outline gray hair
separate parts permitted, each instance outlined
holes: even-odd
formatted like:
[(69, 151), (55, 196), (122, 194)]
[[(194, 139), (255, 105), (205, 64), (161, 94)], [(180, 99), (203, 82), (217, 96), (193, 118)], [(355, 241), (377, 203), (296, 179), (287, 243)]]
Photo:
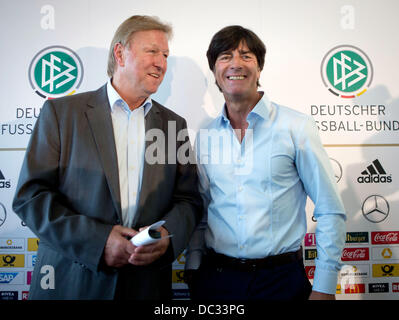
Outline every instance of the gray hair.
[(155, 16), (147, 16), (135, 15), (125, 20), (116, 31), (111, 43), (109, 51), (108, 60), (107, 73), (109, 77), (112, 77), (115, 71), (116, 61), (114, 55), (114, 48), (117, 43), (121, 43), (123, 46), (130, 45), (130, 41), (133, 33), (140, 31), (159, 30), (165, 32), (169, 40), (172, 36), (172, 29), (171, 25), (161, 22), (159, 18)]

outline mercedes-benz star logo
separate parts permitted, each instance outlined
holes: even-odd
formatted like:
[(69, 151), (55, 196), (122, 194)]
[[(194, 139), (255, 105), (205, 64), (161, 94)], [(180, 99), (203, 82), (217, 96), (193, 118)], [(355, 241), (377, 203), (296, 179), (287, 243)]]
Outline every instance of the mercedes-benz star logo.
[(6, 210), (3, 204), (1, 202), (0, 205), (0, 228), (3, 225), (6, 219)]
[(333, 169), (334, 175), (335, 178), (337, 183), (341, 180), (343, 172), (341, 164), (335, 159), (331, 158), (330, 157), (331, 164)]
[(362, 207), (362, 212), (364, 217), (369, 221), (373, 223), (377, 223), (381, 222), (386, 219), (389, 213), (390, 209), (389, 204), (385, 198), (379, 195), (371, 195), (364, 200)]

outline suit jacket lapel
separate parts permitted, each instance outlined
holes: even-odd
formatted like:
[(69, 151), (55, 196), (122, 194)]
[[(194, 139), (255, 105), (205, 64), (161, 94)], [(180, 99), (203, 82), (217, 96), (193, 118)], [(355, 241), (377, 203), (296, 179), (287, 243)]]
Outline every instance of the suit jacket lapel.
[[(141, 187), (139, 199), (138, 209), (133, 220), (132, 226), (135, 227), (139, 219), (148, 198), (148, 197), (157, 185), (156, 181), (159, 176), (160, 172), (158, 172), (161, 166), (157, 165), (152, 165), (147, 162), (144, 155), (144, 164)], [(165, 133), (164, 123), (161, 118), (160, 111), (155, 101), (152, 101), (153, 105), (148, 113), (145, 118), (145, 129), (146, 133), (150, 130), (155, 128), (160, 129)], [(149, 145), (155, 142), (145, 140), (145, 153)], [(167, 143), (167, 141), (164, 142)]]
[(119, 177), (117, 156), (116, 149), (109, 103), (106, 89), (106, 85), (105, 85), (96, 91), (92, 98), (88, 103), (89, 108), (87, 109), (86, 114), (97, 148), (103, 167), (106, 178), (120, 223), (122, 223), (121, 204), (119, 182)]

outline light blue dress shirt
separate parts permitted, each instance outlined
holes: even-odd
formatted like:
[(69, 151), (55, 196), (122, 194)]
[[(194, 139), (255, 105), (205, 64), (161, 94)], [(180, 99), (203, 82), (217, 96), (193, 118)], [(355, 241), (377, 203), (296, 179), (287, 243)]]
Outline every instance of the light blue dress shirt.
[(124, 101), (113, 87), (110, 79), (107, 84), (107, 90), (108, 98), (111, 110), (111, 115), (115, 141), (118, 162), (119, 180), (121, 200), (122, 220), (124, 226), (131, 227), (133, 219), (136, 213), (141, 187), (144, 164), (145, 144), (145, 116), (152, 107), (152, 100), (148, 97), (141, 106), (133, 110), (130, 110), (128, 104)]
[(195, 146), (200, 180), (200, 188), (207, 210), (201, 223), (192, 239), (187, 255), (188, 268), (195, 268), (196, 254), (203, 250), (202, 243), (219, 253), (238, 258), (259, 258), (298, 250), (301, 246), (307, 227), (305, 207), (308, 195), (315, 204), (314, 215), (317, 220), (316, 234), (317, 242), (317, 256), (313, 290), (330, 294), (335, 293), (338, 273), (341, 266), (340, 259), (345, 240), (345, 210), (337, 190), (330, 161), (321, 143), (315, 123), (311, 117), (283, 106), (271, 103), (264, 94), (246, 119), (249, 125), (241, 144), (237, 138), (224, 109), (223, 113), (198, 133)]

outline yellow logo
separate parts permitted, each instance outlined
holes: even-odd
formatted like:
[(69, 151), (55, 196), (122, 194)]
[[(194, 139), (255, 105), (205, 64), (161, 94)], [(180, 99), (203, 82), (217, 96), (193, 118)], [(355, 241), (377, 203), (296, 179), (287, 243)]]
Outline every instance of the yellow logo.
[(186, 256), (185, 258), (185, 254), (184, 252), (180, 254), (177, 258), (178, 259), (176, 259), (179, 264), (183, 265), (185, 264)]
[(336, 294), (341, 294), (341, 285), (339, 284), (337, 284), (336, 290)]
[(345, 294), (353, 294), (364, 293), (364, 284), (349, 284), (345, 285)]
[(381, 254), (384, 259), (390, 259), (392, 256), (392, 252), (390, 248), (384, 248)]
[(39, 242), (39, 238), (28, 238), (28, 251), (37, 251), (38, 249)]
[(184, 283), (184, 270), (173, 270), (172, 277), (172, 282), (175, 283)]
[(24, 267), (25, 265), (25, 258), (23, 254), (3, 254), (1, 255), (0, 256), (0, 267)]
[(372, 269), (373, 269), (372, 274), (373, 272), (373, 277), (398, 277), (399, 275), (399, 264), (373, 264)]

